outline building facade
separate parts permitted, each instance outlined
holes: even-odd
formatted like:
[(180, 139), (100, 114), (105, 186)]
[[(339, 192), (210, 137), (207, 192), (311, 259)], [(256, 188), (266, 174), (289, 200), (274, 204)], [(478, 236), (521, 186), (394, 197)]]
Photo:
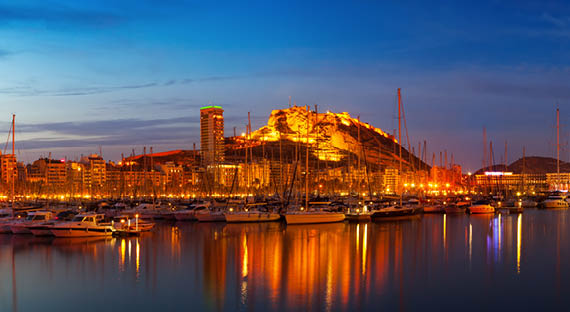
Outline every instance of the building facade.
[(200, 149), (202, 157), (206, 164), (210, 164), (224, 161), (224, 126), (223, 109), (219, 106), (205, 106), (200, 109)]

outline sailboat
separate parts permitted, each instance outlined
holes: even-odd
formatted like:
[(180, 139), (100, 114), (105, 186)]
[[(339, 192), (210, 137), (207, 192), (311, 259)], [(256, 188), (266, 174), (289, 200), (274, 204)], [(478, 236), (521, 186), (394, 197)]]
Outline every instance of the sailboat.
[(12, 139), (12, 152), (11, 157), (12, 155), (14, 161), (13, 166), (10, 166), (11, 170), (9, 171), (11, 176), (10, 175), (11, 185), (11, 200), (10, 217), (4, 218), (0, 222), (0, 234), (5, 234), (12, 233), (11, 226), (11, 222), (18, 220), (15, 216), (15, 185), (14, 170), (16, 169), (15, 152), (15, 113), (12, 116), (12, 125), (11, 129)]
[(309, 173), (309, 150), (308, 146), (309, 142), (309, 106), (307, 106), (307, 129), (306, 152), (306, 158), (305, 162), (306, 167), (305, 178), (305, 205), (301, 207), (296, 211), (290, 211), (284, 214), (287, 225), (300, 224), (307, 224), (324, 223), (341, 222), (345, 220), (345, 214), (341, 212), (336, 212), (331, 209), (330, 203), (326, 202), (315, 202), (313, 203), (309, 202), (309, 179), (308, 181)]
[[(349, 222), (367, 222), (371, 221), (371, 216), (373, 213), (366, 204), (365, 198), (359, 199), (358, 197), (358, 201), (354, 202), (355, 201), (349, 202), (348, 212), (344, 215)], [(366, 159), (366, 155), (367, 154), (363, 153), (364, 157), (367, 181), (369, 190), (369, 195), (371, 196), (370, 184), (368, 176), (368, 164)], [(360, 116), (358, 119), (358, 141), (359, 149), (364, 153), (364, 149), (360, 139)], [(358, 172), (360, 172), (360, 154), (359, 156)], [(360, 198), (361, 191), (359, 186), (358, 194)], [(369, 202), (371, 206), (374, 203)]]
[[(419, 217), (419, 215), (422, 211), (422, 207), (417, 200), (411, 200), (404, 204), (403, 205), (402, 192), (400, 189), (400, 194), (399, 205), (395, 205), (375, 211), (371, 216), (372, 221), (387, 221), (405, 219)], [(401, 90), (402, 89), (398, 88), (398, 125), (399, 161), (399, 173), (401, 176), (402, 168), (402, 156), (401, 123)]]

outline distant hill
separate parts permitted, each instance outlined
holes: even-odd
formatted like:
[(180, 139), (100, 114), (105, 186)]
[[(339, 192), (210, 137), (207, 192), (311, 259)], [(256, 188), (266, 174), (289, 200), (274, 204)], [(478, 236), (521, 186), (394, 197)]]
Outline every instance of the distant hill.
[[(523, 164), (523, 159), (521, 158), (507, 166), (506, 171), (516, 173), (514, 174), (519, 174), (523, 173), (523, 166), (524, 168), (524, 172), (528, 174), (539, 174), (552, 173), (557, 171), (557, 160), (553, 158), (549, 157), (532, 156), (530, 157), (526, 157), (524, 161), (524, 167)], [(478, 170), (475, 174), (480, 174), (486, 171), (505, 171), (505, 165), (494, 165), (494, 166), (483, 168)], [(570, 172), (570, 163), (562, 161), (560, 161), (560, 172)]]

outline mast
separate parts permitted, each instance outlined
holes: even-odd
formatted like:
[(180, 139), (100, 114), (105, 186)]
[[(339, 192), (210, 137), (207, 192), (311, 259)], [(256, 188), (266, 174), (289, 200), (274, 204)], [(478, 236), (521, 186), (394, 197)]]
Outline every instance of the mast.
[(484, 149), (483, 150), (483, 154), (482, 165), (483, 171), (488, 170), (486, 169), (487, 165), (487, 146), (486, 133), (486, 129), (487, 128), (483, 127), (483, 145)]
[[(556, 124), (557, 130), (557, 172), (558, 175), (560, 173), (560, 151), (559, 132), (559, 126), (560, 128), (559, 119), (559, 108), (557, 108), (556, 111), (556, 118), (557, 126)], [(557, 175), (557, 180), (559, 179), (559, 176)]]
[(525, 146), (523, 146), (523, 163), (522, 174), (523, 182), (522, 180), (523, 186), (523, 192), (524, 192), (526, 187), (525, 182), (525, 169), (526, 164), (525, 153)]
[(505, 139), (505, 156), (504, 154), (505, 159), (504, 161), (505, 167), (505, 171), (509, 170), (508, 169), (507, 166), (508, 168), (508, 149), (507, 142)]
[[(357, 187), (358, 197), (360, 197), (361, 189), (360, 190), (361, 178), (360, 174), (361, 164), (361, 156), (360, 152), (361, 148), (360, 148), (359, 149), (357, 153), (357, 175), (357, 181), (358, 185)], [(358, 116), (357, 119), (358, 120), (357, 135), (358, 145), (361, 147), (360, 125), (360, 116)]]
[[(397, 91), (398, 93), (398, 131), (399, 151), (399, 173), (400, 179), (401, 181), (402, 173), (402, 151), (401, 130), (401, 90), (399, 87)], [(400, 180), (399, 182), (400, 194), (400, 206), (402, 206), (402, 190), (400, 186), (401, 182)]]
[(14, 206), (15, 190), (14, 171), (16, 163), (15, 148), (15, 114), (13, 114), (12, 127), (12, 151), (13, 167), (11, 164), (11, 171), (10, 169), (11, 177), (11, 216), (14, 217)]
[(307, 212), (308, 210), (308, 205), (309, 199), (308, 190), (309, 180), (308, 182), (309, 172), (309, 150), (308, 146), (309, 140), (309, 106), (308, 104), (306, 109), (307, 115), (307, 122), (306, 127), (307, 125), (306, 155), (306, 162), (305, 183), (305, 206)]

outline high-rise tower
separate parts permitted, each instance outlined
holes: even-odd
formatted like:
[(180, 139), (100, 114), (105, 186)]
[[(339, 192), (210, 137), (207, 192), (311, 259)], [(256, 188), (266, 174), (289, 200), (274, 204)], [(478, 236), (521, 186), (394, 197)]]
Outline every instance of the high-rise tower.
[(224, 161), (224, 126), (223, 109), (219, 106), (205, 106), (200, 109), (200, 140), (201, 144), (200, 149), (202, 158), (207, 165), (212, 163)]

